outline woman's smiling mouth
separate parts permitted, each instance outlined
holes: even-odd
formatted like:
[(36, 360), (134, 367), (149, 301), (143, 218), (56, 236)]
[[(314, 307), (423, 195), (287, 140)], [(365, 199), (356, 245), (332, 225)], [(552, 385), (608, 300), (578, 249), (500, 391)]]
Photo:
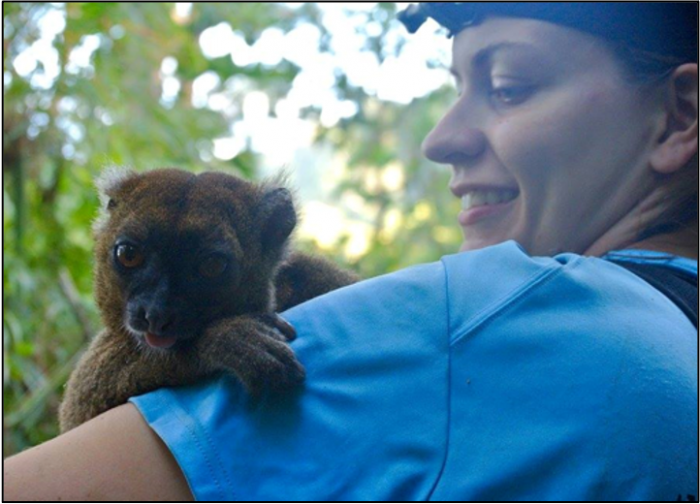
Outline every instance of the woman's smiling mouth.
[(461, 196), (462, 207), (462, 211), (459, 216), (459, 221), (462, 226), (470, 226), (484, 219), (501, 214), (509, 210), (519, 195), (519, 191), (514, 189), (509, 189), (497, 190), (472, 190)]

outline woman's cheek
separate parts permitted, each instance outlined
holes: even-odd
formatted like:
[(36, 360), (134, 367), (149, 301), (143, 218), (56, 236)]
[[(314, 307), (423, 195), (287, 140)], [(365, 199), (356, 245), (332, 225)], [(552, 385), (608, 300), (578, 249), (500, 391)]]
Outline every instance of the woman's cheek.
[(568, 170), (575, 170), (576, 161), (586, 151), (592, 136), (596, 136), (595, 127), (596, 121), (591, 119), (591, 115), (597, 115), (593, 111), (601, 109), (601, 102), (606, 98), (599, 93), (575, 93), (570, 90), (560, 90), (529, 106), (523, 106), (513, 110), (511, 114), (498, 118), (494, 124), (492, 140), (494, 150), (503, 164), (517, 176), (525, 178), (537, 177), (539, 183), (552, 172), (562, 175)]
[(495, 153), (500, 162), (517, 178), (526, 178), (530, 175), (538, 175), (547, 168), (547, 161), (554, 145), (558, 141), (551, 120), (524, 115), (519, 117), (500, 118), (496, 124), (492, 140), (492, 145)]

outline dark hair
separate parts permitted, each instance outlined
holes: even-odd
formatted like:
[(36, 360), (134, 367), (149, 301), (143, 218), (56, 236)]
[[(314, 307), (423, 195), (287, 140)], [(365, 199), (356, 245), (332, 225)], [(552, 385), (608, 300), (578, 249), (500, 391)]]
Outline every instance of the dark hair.
[[(679, 171), (671, 175), (658, 175), (658, 183), (664, 189), (661, 202), (662, 212), (650, 222), (643, 223), (638, 238), (642, 240), (658, 235), (684, 230), (691, 230), (698, 235), (698, 153), (696, 152), (692, 159)], [(608, 41), (608, 44), (623, 66), (626, 76), (632, 84), (643, 86), (654, 86), (666, 83), (677, 67), (689, 61), (682, 58), (641, 50), (628, 44)]]

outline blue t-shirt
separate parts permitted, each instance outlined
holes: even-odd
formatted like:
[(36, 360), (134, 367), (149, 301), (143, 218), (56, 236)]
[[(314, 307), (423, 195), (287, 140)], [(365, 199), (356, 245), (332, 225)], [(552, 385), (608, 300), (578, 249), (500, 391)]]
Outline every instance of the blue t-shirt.
[[(670, 300), (627, 270), (597, 258), (566, 254), (551, 258), (531, 258), (513, 241), (478, 251), (449, 256), (436, 263), (418, 266), (341, 289), (285, 312), (282, 316), (298, 330), (294, 350), (308, 372), (304, 390), (285, 399), (252, 404), (234, 379), (225, 376), (193, 387), (161, 390), (131, 399), (172, 452), (198, 500), (391, 500), (539, 500), (685, 500), (698, 494), (698, 342), (695, 327)], [(615, 255), (637, 261), (651, 261), (697, 273), (696, 261), (628, 250)]]

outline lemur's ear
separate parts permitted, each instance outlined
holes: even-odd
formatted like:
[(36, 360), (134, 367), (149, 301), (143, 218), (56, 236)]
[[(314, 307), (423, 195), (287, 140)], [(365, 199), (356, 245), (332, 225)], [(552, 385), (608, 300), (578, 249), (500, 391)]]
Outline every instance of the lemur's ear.
[(279, 247), (285, 244), (295, 227), (297, 222), (297, 214), (292, 194), (288, 189), (279, 187), (267, 190), (263, 196), (259, 208), (259, 213), (261, 225), (261, 231), (263, 250), (273, 247)]
[(100, 201), (100, 211), (96, 219), (93, 224), (93, 231), (100, 232), (104, 227), (109, 218), (109, 212), (118, 206), (118, 201), (115, 197), (118, 190), (122, 187), (124, 183), (138, 174), (132, 170), (121, 167), (112, 166), (103, 170), (99, 176), (95, 179), (95, 183)]
[(258, 220), (261, 224), (263, 251), (272, 248), (284, 248), (298, 221), (297, 201), (295, 193), (290, 188), (290, 173), (286, 170), (282, 170), (272, 178), (262, 184), (263, 193), (259, 207)]
[(137, 175), (134, 171), (124, 167), (110, 166), (102, 171), (102, 172), (95, 180), (95, 185), (98, 191), (102, 210), (110, 210), (116, 207), (118, 202), (115, 198), (117, 192), (122, 185), (128, 180)]

